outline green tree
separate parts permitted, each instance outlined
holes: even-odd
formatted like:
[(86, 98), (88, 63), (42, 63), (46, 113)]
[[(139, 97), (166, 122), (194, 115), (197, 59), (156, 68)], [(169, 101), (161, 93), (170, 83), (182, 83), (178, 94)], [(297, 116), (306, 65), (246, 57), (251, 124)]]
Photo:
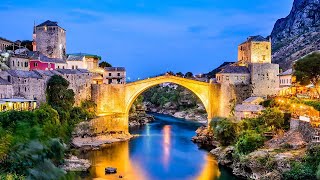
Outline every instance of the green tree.
[(266, 124), (267, 127), (272, 127), (270, 128), (274, 130), (279, 129), (283, 129), (284, 125), (284, 114), (277, 108), (267, 108), (267, 109), (263, 111), (262, 115), (260, 117)]
[(229, 119), (225, 118), (215, 117), (217, 118), (212, 119), (210, 123), (210, 128), (213, 130), (214, 134), (214, 135), (220, 143), (224, 146), (230, 145), (231, 144), (235, 141), (237, 132), (237, 125)]
[(316, 92), (317, 90), (318, 95), (320, 95), (320, 93), (317, 87), (318, 87), (320, 79), (320, 53), (313, 53), (299, 60), (294, 64), (294, 68), (295, 72), (294, 75), (296, 76), (297, 82), (298, 82), (302, 85), (307, 85), (311, 83), (316, 87)]
[(48, 104), (52, 106), (55, 109), (59, 111), (71, 111), (72, 108), (75, 101), (74, 96), (75, 95), (72, 89), (68, 89), (69, 83), (68, 81), (61, 76), (55, 75), (49, 79), (46, 91)]
[(191, 72), (187, 72), (185, 75), (186, 78), (190, 78), (193, 77), (193, 73)]
[(235, 146), (236, 150), (239, 154), (247, 154), (253, 151), (262, 146), (263, 146), (265, 139), (262, 135), (253, 130), (249, 130), (242, 132)]
[(181, 72), (176, 73), (177, 76), (184, 77), (184, 74)]
[(99, 63), (99, 67), (103, 68), (107, 67), (111, 67), (113, 66), (109, 63), (105, 61), (103, 61)]

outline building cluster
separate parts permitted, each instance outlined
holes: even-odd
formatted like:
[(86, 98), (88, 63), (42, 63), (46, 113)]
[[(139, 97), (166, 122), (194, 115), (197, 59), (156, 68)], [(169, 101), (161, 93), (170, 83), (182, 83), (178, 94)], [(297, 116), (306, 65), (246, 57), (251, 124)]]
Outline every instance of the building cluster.
[[(124, 68), (99, 68), (99, 62), (102, 58), (97, 55), (82, 53), (66, 54), (66, 30), (59, 26), (57, 22), (49, 21), (49, 20), (33, 27), (33, 32), (32, 51), (22, 46), (18, 45), (19, 48), (13, 48), (18, 44), (0, 37), (0, 111), (13, 109), (20, 110), (34, 109), (41, 103), (46, 101), (46, 97), (45, 92), (47, 83), (51, 76), (56, 75), (60, 75), (70, 82), (69, 88), (73, 90), (75, 94), (76, 105), (80, 104), (83, 100), (91, 99), (91, 83), (121, 84), (125, 84), (126, 73)], [(7, 50), (11, 46), (14, 50)]]
[(242, 119), (248, 117), (254, 117), (258, 115), (263, 109), (263, 107), (255, 102), (264, 98), (268, 96), (273, 96), (278, 94), (279, 88), (279, 65), (271, 63), (271, 41), (261, 36), (250, 36), (245, 42), (241, 43), (238, 47), (238, 61), (232, 64), (229, 64), (223, 67), (221, 71), (216, 74), (216, 82), (225, 85), (244, 85), (250, 87), (250, 91), (248, 95), (252, 97), (246, 100), (241, 104), (236, 105), (235, 110), (235, 114), (238, 119)]

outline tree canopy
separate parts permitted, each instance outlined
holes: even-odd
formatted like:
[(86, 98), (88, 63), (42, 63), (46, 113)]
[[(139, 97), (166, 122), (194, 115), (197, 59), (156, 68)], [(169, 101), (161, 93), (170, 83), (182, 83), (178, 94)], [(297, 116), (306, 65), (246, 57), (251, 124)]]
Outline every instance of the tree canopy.
[(103, 68), (107, 67), (111, 67), (113, 66), (109, 63), (105, 61), (103, 61), (99, 63), (99, 67)]
[[(294, 75), (296, 76), (297, 82), (302, 85), (307, 85), (311, 83), (315, 86), (318, 86), (320, 79), (320, 53), (313, 53), (301, 59), (294, 64), (294, 68), (295, 72)], [(319, 95), (319, 91), (317, 91), (318, 93)]]
[(55, 75), (49, 79), (46, 92), (48, 104), (52, 106), (55, 109), (60, 110), (69, 111), (72, 109), (73, 105), (75, 102), (74, 95), (75, 95), (72, 89), (68, 89), (69, 83), (68, 81), (61, 76)]

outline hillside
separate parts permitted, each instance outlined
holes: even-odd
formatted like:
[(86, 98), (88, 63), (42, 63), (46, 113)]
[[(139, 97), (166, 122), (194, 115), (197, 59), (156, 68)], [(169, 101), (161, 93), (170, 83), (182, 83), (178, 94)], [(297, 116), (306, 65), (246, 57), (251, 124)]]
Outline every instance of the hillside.
[(271, 33), (273, 54), (273, 62), (281, 65), (279, 66), (285, 70), (291, 67), (292, 63), (296, 60), (305, 55), (316, 50), (320, 50), (320, 0), (294, 0), (292, 9), (290, 13), (287, 17), (277, 20)]

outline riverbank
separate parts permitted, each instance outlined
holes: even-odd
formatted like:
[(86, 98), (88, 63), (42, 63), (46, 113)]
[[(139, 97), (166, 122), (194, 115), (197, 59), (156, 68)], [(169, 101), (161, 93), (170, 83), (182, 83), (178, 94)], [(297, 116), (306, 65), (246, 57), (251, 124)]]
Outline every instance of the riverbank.
[(222, 146), (219, 142), (215, 140), (214, 134), (206, 127), (202, 126), (196, 130), (196, 135), (192, 139), (193, 142), (205, 147), (213, 149), (209, 152), (215, 156), (219, 164), (232, 170), (232, 173), (239, 178), (250, 179), (273, 179), (278, 180), (282, 179), (284, 174), (292, 169), (293, 162), (302, 162), (310, 147), (303, 139), (302, 135), (297, 131), (289, 131), (275, 137), (265, 142), (264, 146), (246, 155), (237, 153), (234, 146)]
[(172, 103), (173, 102), (169, 102), (164, 105), (165, 106), (159, 107), (149, 103), (145, 103), (145, 104), (147, 111), (154, 113), (164, 114), (165, 115), (169, 115), (177, 118), (196, 121), (202, 123), (206, 123), (207, 121), (207, 116), (206, 111), (202, 104), (198, 104), (194, 107), (185, 109), (186, 110), (179, 110), (176, 104)]

